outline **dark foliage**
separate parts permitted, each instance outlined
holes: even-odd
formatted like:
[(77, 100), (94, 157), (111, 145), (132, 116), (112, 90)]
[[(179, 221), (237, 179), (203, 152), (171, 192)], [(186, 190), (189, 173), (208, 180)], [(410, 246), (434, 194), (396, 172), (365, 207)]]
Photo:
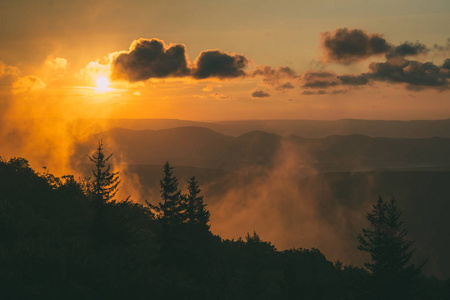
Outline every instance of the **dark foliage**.
[[(0, 160), (0, 281), (1, 299), (365, 299), (372, 280), (372, 274), (362, 269), (331, 262), (317, 249), (293, 249), (279, 252), (270, 242), (262, 241), (256, 233), (237, 240), (223, 240), (209, 231), (209, 216), (196, 179), (189, 180), (187, 195), (182, 196), (170, 166), (166, 164), (161, 185), (161, 202), (150, 207), (128, 201), (102, 201), (102, 231), (95, 231), (97, 201), (87, 193), (84, 185), (75, 180), (73, 176), (56, 177), (48, 173), (40, 174), (31, 169), (25, 159), (14, 158), (8, 161)], [(422, 278), (418, 285), (423, 292), (414, 299), (446, 299), (449, 295), (449, 283), (432, 278)]]
[(111, 172), (111, 165), (107, 163), (113, 154), (108, 155), (110, 156), (105, 156), (103, 152), (103, 145), (100, 140), (97, 150), (89, 159), (94, 165), (92, 171), (94, 178), (90, 184), (90, 191), (93, 197), (99, 204), (103, 204), (112, 200), (117, 192), (120, 181), (118, 176), (119, 172)]
[(188, 192), (187, 194), (183, 196), (186, 207), (186, 220), (189, 225), (205, 230), (209, 230), (210, 226), (209, 227), (210, 214), (208, 210), (206, 209), (206, 205), (203, 201), (203, 196), (200, 195), (201, 190), (195, 177), (192, 177), (188, 182), (187, 188)]
[(372, 283), (372, 288), (369, 292), (370, 296), (376, 299), (411, 299), (418, 294), (418, 289), (419, 277), (421, 274), (421, 269), (409, 264), (410, 260), (415, 250), (412, 249), (413, 241), (407, 239), (407, 230), (402, 228), (401, 213), (397, 207), (396, 200), (393, 196), (388, 203), (379, 197), (377, 203), (373, 206), (373, 210), (367, 214), (367, 219), (370, 223), (371, 229), (363, 229), (363, 234), (358, 236), (360, 245), (357, 249), (369, 253), (371, 257), (371, 262), (364, 264), (370, 272)]

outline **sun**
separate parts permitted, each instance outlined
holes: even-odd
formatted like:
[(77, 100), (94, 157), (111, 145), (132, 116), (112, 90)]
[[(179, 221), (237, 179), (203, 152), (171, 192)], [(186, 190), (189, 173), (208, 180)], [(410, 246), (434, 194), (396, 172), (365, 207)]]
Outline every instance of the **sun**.
[(109, 79), (105, 76), (101, 76), (97, 78), (95, 82), (97, 87), (96, 90), (100, 92), (106, 92), (112, 89), (110, 88), (109, 87), (110, 83)]

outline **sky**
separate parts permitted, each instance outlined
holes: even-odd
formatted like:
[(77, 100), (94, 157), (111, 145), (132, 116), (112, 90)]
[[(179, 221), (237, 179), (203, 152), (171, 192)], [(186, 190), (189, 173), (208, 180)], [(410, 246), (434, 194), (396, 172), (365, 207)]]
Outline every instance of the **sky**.
[(52, 0), (0, 0), (0, 118), (14, 118), (165, 118), (209, 121), (218, 120), (265, 119), (402, 119), (450, 119), (450, 0), (376, 0), (313, 0), (227, 0), (160, 0), (89, 0), (58, 1)]

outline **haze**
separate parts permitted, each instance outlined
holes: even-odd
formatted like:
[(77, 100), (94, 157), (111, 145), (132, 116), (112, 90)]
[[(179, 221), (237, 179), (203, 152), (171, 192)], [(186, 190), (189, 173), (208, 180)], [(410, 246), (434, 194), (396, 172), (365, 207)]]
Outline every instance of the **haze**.
[[(119, 197), (130, 196), (139, 203), (158, 198), (160, 166), (169, 159), (180, 173), (180, 181), (194, 173), (200, 180), (211, 215), (211, 230), (227, 238), (237, 238), (255, 230), (282, 250), (293, 247), (318, 247), (330, 258), (361, 265), (363, 258), (356, 255), (355, 234), (360, 230), (365, 213), (377, 196), (398, 195), (408, 223), (414, 229), (421, 258), (433, 255), (427, 271), (447, 278), (449, 262), (442, 262), (448, 245), (438, 246), (433, 232), (439, 227), (438, 236), (448, 236), (448, 225), (439, 214), (449, 208), (443, 201), (450, 193), (432, 182), (445, 182), (449, 175), (450, 125), (450, 6), (449, 0), (353, 1), (191, 0), (177, 1), (106, 0), (94, 1), (46, 1), (17, 0), (0, 2), (0, 157), (24, 156), (37, 171), (43, 167), (55, 174), (87, 175), (87, 158), (103, 138), (107, 152), (115, 152), (115, 168), (121, 172), (123, 183)], [(435, 200), (435, 209), (428, 213), (416, 208)], [(415, 223), (413, 215), (423, 211), (421, 222)], [(419, 198), (434, 192), (435, 199)], [(419, 182), (430, 183), (421, 188)]]

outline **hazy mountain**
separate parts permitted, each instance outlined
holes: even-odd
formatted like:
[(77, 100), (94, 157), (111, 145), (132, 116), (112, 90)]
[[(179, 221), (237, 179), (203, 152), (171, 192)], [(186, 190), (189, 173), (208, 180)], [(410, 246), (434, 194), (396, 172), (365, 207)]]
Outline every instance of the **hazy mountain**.
[(138, 130), (148, 129), (153, 130), (167, 129), (176, 127), (195, 126), (207, 128), (223, 134), (237, 136), (250, 131), (258, 130), (281, 135), (296, 135), (309, 138), (320, 138), (332, 135), (346, 135), (357, 134), (375, 137), (404, 138), (424, 138), (437, 136), (442, 137), (450, 137), (450, 119), (442, 120), (421, 120), (403, 121), (391, 120), (387, 121), (381, 120), (367, 120), (347, 119), (327, 121), (321, 120), (254, 120), (232, 121), (208, 122), (199, 122), (182, 120), (162, 119), (115, 119), (113, 120), (99, 120), (96, 122), (103, 124), (103, 128), (107, 128), (111, 129), (117, 127)]
[(107, 147), (121, 154), (122, 161), (131, 164), (163, 164), (166, 160), (175, 165), (217, 169), (234, 169), (243, 165), (269, 165), (294, 154), (299, 165), (321, 171), (335, 171), (389, 169), (410, 169), (445, 170), (450, 166), (450, 138), (374, 138), (360, 135), (340, 136), (339, 135), (313, 139), (294, 136), (283, 137), (279, 135), (257, 131), (249, 132), (237, 137), (227, 136), (205, 128), (195, 127), (180, 127), (171, 129), (157, 130), (133, 130), (118, 128), (91, 137), (90, 143), (76, 146), (80, 161), (95, 148), (97, 141), (101, 139), (110, 143)]
[(206, 128), (194, 127), (180, 127), (160, 130), (133, 130), (116, 128), (91, 137), (89, 143), (78, 145), (74, 162), (86, 162), (86, 154), (92, 153), (99, 139), (103, 139), (107, 152), (114, 151), (118, 160), (128, 165), (121, 174), (127, 181), (135, 177), (138, 196), (134, 195), (134, 200), (157, 199), (159, 194), (159, 181), (162, 176), (162, 164), (169, 160), (174, 167), (181, 189), (190, 176), (197, 176), (211, 212), (212, 230), (224, 237), (236, 238), (254, 230), (281, 249), (294, 247), (319, 248), (331, 259), (341, 259), (345, 262), (360, 265), (367, 259), (357, 249), (357, 236), (366, 224), (365, 215), (380, 194), (387, 200), (392, 194), (399, 198), (400, 207), (404, 212), (404, 221), (417, 248), (416, 263), (428, 257), (427, 272), (445, 278), (449, 276), (450, 264), (446, 256), (450, 242), (450, 224), (444, 213), (449, 212), (450, 152), (450, 138), (377, 138), (360, 135), (336, 135), (323, 138), (306, 138), (293, 135), (285, 136), (259, 131), (248, 132), (236, 137), (221, 134)]
[(151, 130), (144, 130), (138, 131), (118, 128), (93, 136), (88, 144), (78, 145), (76, 152), (80, 155), (90, 153), (100, 139), (111, 141), (109, 147), (122, 155), (125, 162), (132, 164), (163, 164), (166, 160), (175, 165), (179, 165), (209, 168), (232, 169), (244, 163), (265, 163), (270, 161), (278, 146), (279, 136), (260, 132), (255, 132), (237, 137), (226, 136), (205, 128), (197, 127), (180, 127), (155, 131)]

